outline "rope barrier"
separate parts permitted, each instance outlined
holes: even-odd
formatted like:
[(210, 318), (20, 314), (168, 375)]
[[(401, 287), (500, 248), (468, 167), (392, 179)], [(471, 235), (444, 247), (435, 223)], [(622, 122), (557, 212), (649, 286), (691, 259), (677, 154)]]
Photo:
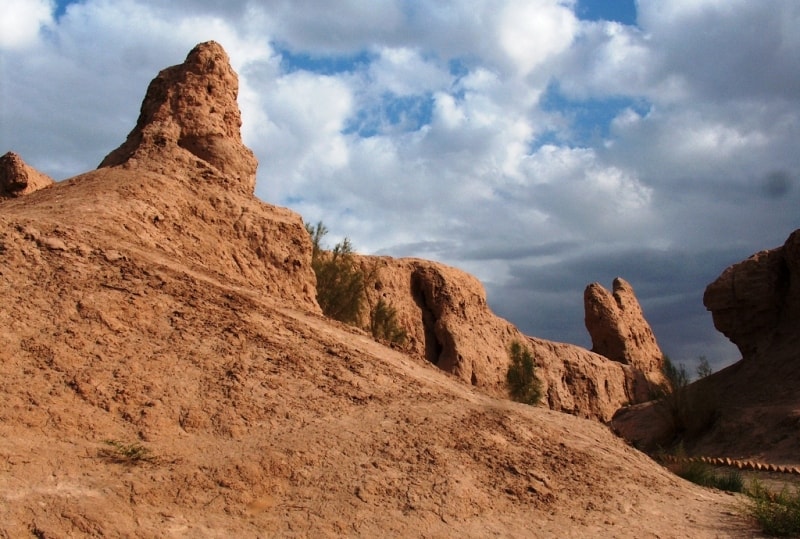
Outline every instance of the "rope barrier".
[(742, 470), (762, 471), (800, 475), (800, 467), (792, 466), (785, 466), (758, 462), (750, 460), (745, 460), (717, 457), (707, 457), (703, 456), (697, 457), (679, 457), (671, 455), (660, 455), (661, 460), (673, 463), (686, 463), (699, 462), (715, 466), (722, 466), (733, 467)]

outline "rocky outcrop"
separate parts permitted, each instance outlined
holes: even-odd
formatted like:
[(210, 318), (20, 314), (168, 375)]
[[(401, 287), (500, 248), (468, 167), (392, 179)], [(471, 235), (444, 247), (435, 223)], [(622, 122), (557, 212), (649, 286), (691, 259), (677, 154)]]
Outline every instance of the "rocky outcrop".
[[(62, 216), (52, 226), (20, 227), (20, 248), (31, 249), (25, 238), (39, 245), (57, 245), (67, 258), (93, 252), (92, 244), (81, 246), (77, 238), (90, 236), (77, 230), (100, 222), (108, 234), (116, 236), (121, 246), (133, 242), (143, 251), (184, 266), (206, 279), (255, 288), (313, 312), (320, 312), (314, 298), (314, 277), (310, 267), (311, 246), (300, 217), (290, 211), (260, 203), (252, 195), (256, 161), (242, 143), (239, 131), (240, 115), (236, 102), (237, 80), (220, 45), (210, 42), (194, 47), (183, 64), (163, 70), (149, 86), (138, 121), (125, 143), (106, 157), (98, 170), (63, 183), (77, 196), (73, 215), (82, 215), (78, 221)], [(476, 278), (452, 267), (423, 260), (364, 257), (361, 262), (378, 276), (368, 298), (373, 306), (381, 297), (396, 309), (397, 322), (408, 334), (406, 350), (485, 392), (505, 397), (509, 345), (514, 340), (525, 342), (533, 352), (542, 379), (546, 404), (552, 409), (607, 421), (620, 406), (637, 401), (646, 393), (641, 360), (613, 361), (577, 346), (527, 337), (509, 322), (494, 315), (487, 305), (485, 290)], [(118, 253), (101, 256), (142, 266), (133, 250), (120, 249)], [(198, 241), (202, 238), (217, 238), (214, 242)]]
[[(375, 276), (374, 286), (367, 291), (368, 304), (373, 307), (381, 299), (395, 309), (397, 324), (405, 330), (407, 335), (406, 350), (425, 359), (442, 369), (473, 385), (487, 388), (494, 387), (505, 374), (507, 363), (506, 345), (514, 339), (522, 339), (523, 335), (510, 323), (494, 315), (487, 306), (484, 288), (476, 278), (458, 269), (426, 260), (408, 258), (404, 259), (365, 256), (360, 258), (363, 270)], [(366, 311), (361, 325), (368, 326), (368, 315)]]
[(538, 374), (541, 378), (545, 388), (546, 402), (549, 409), (608, 422), (619, 408), (637, 401), (637, 395), (641, 393), (643, 379), (641, 375), (629, 366), (610, 361), (606, 358), (575, 345), (528, 337), (527, 343), (537, 364)]
[(7, 198), (12, 198), (25, 195), (50, 186), (55, 183), (52, 178), (36, 170), (25, 163), (19, 155), (13, 152), (8, 152), (0, 158), (0, 199)]
[(684, 446), (694, 454), (722, 454), (766, 457), (775, 462), (797, 462), (797, 448), (800, 443), (800, 405), (797, 388), (800, 383), (800, 244), (800, 229), (791, 234), (782, 247), (759, 252), (727, 269), (706, 288), (703, 301), (712, 314), (715, 327), (737, 345), (742, 355), (741, 360), (686, 387), (672, 399), (672, 410), (650, 403), (621, 410), (613, 419), (612, 427), (636, 447), (653, 448), (675, 442), (675, 411), (682, 424), (706, 417), (710, 419), (705, 429), (691, 429)]
[[(407, 333), (406, 351), (424, 358), (441, 369), (482, 390), (500, 396), (507, 396), (505, 381), (509, 363), (508, 348), (514, 340), (525, 343), (532, 352), (541, 380), (547, 406), (555, 410), (606, 421), (622, 406), (648, 398), (648, 378), (639, 365), (616, 362), (578, 346), (525, 336), (512, 324), (494, 314), (487, 304), (485, 290), (476, 278), (460, 270), (430, 261), (415, 259), (394, 259), (386, 257), (361, 257), (361, 264), (365, 272), (376, 276), (374, 285), (368, 292), (368, 302), (372, 307), (381, 299), (396, 309), (396, 323)], [(369, 325), (366, 311), (361, 325)]]
[[(137, 267), (180, 267), (197, 279), (253, 288), (314, 313), (319, 311), (315, 296), (315, 278), (311, 265), (311, 241), (297, 212), (263, 203), (253, 196), (256, 162), (251, 151), (241, 143), (240, 114), (236, 100), (238, 81), (221, 46), (211, 41), (194, 47), (184, 64), (163, 70), (150, 84), (137, 123), (124, 144), (106, 157), (99, 169), (62, 181), (36, 196), (51, 209), (34, 225), (10, 207), (23, 205), (25, 198), (3, 202), (4, 214), (17, 216), (14, 221), (1, 223), (9, 231), (2, 240), (8, 257), (37, 260), (40, 249), (54, 247), (75, 270), (86, 267), (86, 258), (98, 257), (114, 264)], [(119, 247), (110, 248), (96, 239), (100, 230)], [(65, 197), (70, 199), (70, 207), (62, 208)]]
[[(613, 288), (611, 293), (598, 283), (589, 284), (584, 292), (585, 324), (592, 340), (592, 351), (617, 362), (632, 366), (634, 370), (643, 373), (651, 386), (657, 386), (666, 382), (662, 373), (663, 361), (663, 353), (658, 345), (654, 334), (645, 317), (631, 285), (623, 279), (618, 277), (613, 282)], [(649, 389), (642, 387), (647, 393), (638, 396), (637, 401), (647, 400)]]
[(783, 246), (757, 253), (747, 259), (728, 268), (706, 289), (703, 300), (706, 307), (712, 314), (715, 327), (737, 345), (744, 359), (755, 358), (783, 335), (795, 333), (800, 325), (800, 229), (791, 234)]
[(228, 56), (220, 45), (212, 41), (198, 45), (189, 53), (184, 63), (164, 70), (150, 83), (135, 127), (121, 146), (112, 152), (101, 162), (100, 167), (108, 167), (126, 164), (131, 167), (145, 167), (166, 173), (174, 166), (195, 166), (199, 178), (221, 181), (230, 187), (240, 189), (250, 194), (254, 193), (257, 161), (252, 151), (243, 144), (240, 136), (241, 116), (237, 103), (238, 77), (230, 65)]

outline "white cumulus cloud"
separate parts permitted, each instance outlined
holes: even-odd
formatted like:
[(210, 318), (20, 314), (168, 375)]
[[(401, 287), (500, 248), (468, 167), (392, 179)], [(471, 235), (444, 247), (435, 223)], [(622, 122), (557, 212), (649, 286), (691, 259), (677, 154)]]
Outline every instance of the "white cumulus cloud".
[(9, 49), (28, 46), (36, 42), (43, 27), (52, 24), (53, 18), (54, 3), (50, 0), (5, 0), (0, 7), (0, 49), (7, 48)]

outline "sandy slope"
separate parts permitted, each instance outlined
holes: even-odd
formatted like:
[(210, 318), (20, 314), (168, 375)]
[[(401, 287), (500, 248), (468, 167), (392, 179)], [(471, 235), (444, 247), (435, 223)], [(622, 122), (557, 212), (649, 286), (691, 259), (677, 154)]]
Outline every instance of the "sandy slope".
[[(247, 234), (213, 237), (210, 224), (226, 217), (197, 210), (182, 217), (179, 230), (142, 218), (142, 204), (169, 216), (179, 208), (200, 208), (217, 195), (213, 185), (198, 186), (179, 179), (163, 191), (162, 179), (119, 169), (105, 169), (0, 206), (0, 294), (0, 396), (0, 537), (340, 537), (743, 537), (753, 532), (737, 514), (738, 498), (693, 486), (673, 476), (618, 439), (599, 423), (486, 397), (425, 362), (377, 344), (361, 332), (323, 319), (274, 268), (252, 285), (213, 259), (214, 249), (238, 250), (242, 260), (257, 260)], [(291, 222), (283, 211), (231, 193), (226, 205), (247, 207), (253, 223)], [(114, 458), (104, 440), (143, 445), (153, 459), (134, 463)]]

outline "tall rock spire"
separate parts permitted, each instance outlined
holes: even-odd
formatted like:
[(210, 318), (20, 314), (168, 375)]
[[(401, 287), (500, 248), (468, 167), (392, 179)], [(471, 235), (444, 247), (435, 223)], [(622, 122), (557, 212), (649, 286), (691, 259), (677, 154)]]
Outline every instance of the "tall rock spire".
[(613, 292), (610, 292), (598, 283), (589, 284), (584, 292), (585, 324), (592, 340), (592, 351), (618, 362), (630, 365), (636, 370), (643, 374), (651, 385), (659, 385), (665, 381), (662, 373), (663, 355), (652, 330), (645, 317), (631, 285), (623, 279), (618, 277), (613, 281)]
[[(211, 41), (198, 45), (190, 51), (184, 63), (162, 70), (149, 86), (136, 125), (122, 145), (105, 157), (99, 167), (108, 167), (126, 164), (132, 167), (152, 168), (154, 164), (161, 167), (166, 163), (213, 167), (229, 186), (236, 186), (250, 193), (254, 192), (257, 161), (252, 151), (243, 144), (240, 131), (241, 117), (237, 102), (238, 90), (238, 78), (230, 64), (228, 55), (218, 43)], [(216, 176), (213, 172), (202, 177)]]

